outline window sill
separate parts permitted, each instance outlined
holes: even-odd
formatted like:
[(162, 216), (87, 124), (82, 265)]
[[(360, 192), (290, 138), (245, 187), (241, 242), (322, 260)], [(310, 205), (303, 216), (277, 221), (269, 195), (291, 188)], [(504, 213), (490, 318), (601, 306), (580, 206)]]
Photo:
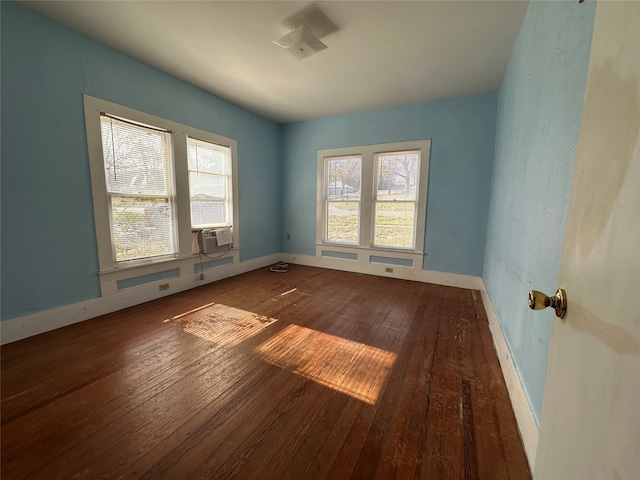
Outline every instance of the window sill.
[(410, 249), (377, 247), (369, 247), (350, 245), (335, 243), (316, 243), (316, 251), (321, 250), (330, 250), (348, 253), (367, 253), (372, 254), (379, 253), (383, 253), (391, 257), (397, 258), (418, 257), (422, 258), (425, 254), (421, 252)]
[(137, 270), (142, 270), (148, 267), (154, 267), (154, 266), (167, 264), (187, 257), (181, 257), (177, 256), (172, 256), (160, 257), (153, 259), (132, 261), (129, 263), (116, 264), (112, 269), (100, 271), (98, 275), (109, 275), (117, 272), (121, 272)]

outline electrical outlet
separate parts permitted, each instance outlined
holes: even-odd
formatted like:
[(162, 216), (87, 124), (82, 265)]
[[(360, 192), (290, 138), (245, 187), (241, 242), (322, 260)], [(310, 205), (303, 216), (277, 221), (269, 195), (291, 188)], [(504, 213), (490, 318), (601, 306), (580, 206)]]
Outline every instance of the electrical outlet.
[(385, 270), (386, 273), (393, 273), (393, 268), (389, 267), (386, 267)]
[(169, 289), (169, 283), (164, 283), (159, 285), (159, 290), (165, 290)]

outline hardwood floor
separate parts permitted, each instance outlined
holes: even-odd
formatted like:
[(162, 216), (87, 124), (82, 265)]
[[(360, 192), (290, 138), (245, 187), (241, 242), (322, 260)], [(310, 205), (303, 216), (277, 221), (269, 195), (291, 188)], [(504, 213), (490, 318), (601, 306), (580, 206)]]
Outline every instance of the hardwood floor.
[(118, 478), (171, 479), (195, 478), (286, 479), (529, 479), (530, 474), (478, 292), (434, 285), (293, 265), (290, 272), (275, 274), (265, 268), (2, 347), (1, 473), (3, 479), (77, 479)]

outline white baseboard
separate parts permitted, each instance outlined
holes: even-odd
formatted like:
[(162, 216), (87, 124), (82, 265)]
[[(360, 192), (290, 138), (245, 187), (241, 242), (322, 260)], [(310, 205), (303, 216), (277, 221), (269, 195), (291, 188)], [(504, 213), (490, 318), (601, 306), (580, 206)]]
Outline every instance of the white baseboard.
[[(209, 283), (270, 265), (282, 259), (281, 253), (267, 256), (239, 263), (222, 265), (205, 270), (205, 280), (199, 280), (200, 272), (189, 272), (183, 275), (124, 289), (112, 294), (20, 317), (10, 319), (0, 322), (0, 344), (6, 344), (73, 324), (99, 316)], [(169, 289), (160, 291), (158, 286), (162, 283), (169, 283)]]
[(538, 427), (512, 357), (501, 327), (484, 283), (482, 281), (481, 295), (488, 319), (490, 329), (510, 398), (531, 472), (534, 468), (538, 439)]
[[(469, 289), (480, 290), (485, 287), (481, 277), (443, 272), (424, 270), (420, 268), (413, 268), (396, 265), (371, 263), (339, 258), (282, 253), (282, 260), (290, 263), (352, 272), (422, 282)], [(386, 272), (387, 267), (392, 267), (393, 272)]]

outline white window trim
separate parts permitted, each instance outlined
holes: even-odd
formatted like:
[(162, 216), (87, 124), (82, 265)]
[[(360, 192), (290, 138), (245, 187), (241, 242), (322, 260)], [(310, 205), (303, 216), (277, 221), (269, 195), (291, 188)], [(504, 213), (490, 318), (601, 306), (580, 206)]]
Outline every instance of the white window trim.
[[(431, 139), (423, 140), (319, 150), (317, 154), (317, 175), (316, 256), (322, 256), (322, 251), (327, 249), (362, 254), (369, 252), (382, 252), (389, 256), (396, 258), (413, 258), (420, 263), (424, 252), (425, 228), (429, 163)], [(420, 150), (421, 158), (419, 174), (419, 185), (415, 231), (415, 249), (384, 247), (375, 247), (373, 243), (373, 220), (375, 161), (375, 154), (407, 150)], [(333, 242), (326, 242), (324, 238), (325, 217), (324, 206), (325, 182), (325, 157), (362, 156), (362, 165), (359, 244), (354, 246)]]
[[(228, 254), (219, 258), (232, 257), (234, 263), (238, 263), (240, 244), (239, 232), (237, 154), (237, 140), (229, 138), (172, 121), (84, 94), (85, 119), (91, 179), (100, 276), (103, 294), (113, 293), (111, 286), (105, 293), (105, 283), (113, 284), (116, 279), (132, 278), (157, 271), (158, 264), (162, 264), (163, 269), (185, 267), (185, 262), (190, 265), (201, 262), (198, 256), (192, 254), (192, 240), (187, 153), (187, 136), (230, 147), (232, 156), (232, 190), (233, 226), (232, 230), (233, 248)], [(106, 188), (100, 118), (102, 112), (141, 123), (165, 129), (171, 132), (174, 163), (174, 172), (176, 199), (176, 220), (178, 253), (174, 255), (116, 264), (113, 254), (109, 220), (108, 201)]]

